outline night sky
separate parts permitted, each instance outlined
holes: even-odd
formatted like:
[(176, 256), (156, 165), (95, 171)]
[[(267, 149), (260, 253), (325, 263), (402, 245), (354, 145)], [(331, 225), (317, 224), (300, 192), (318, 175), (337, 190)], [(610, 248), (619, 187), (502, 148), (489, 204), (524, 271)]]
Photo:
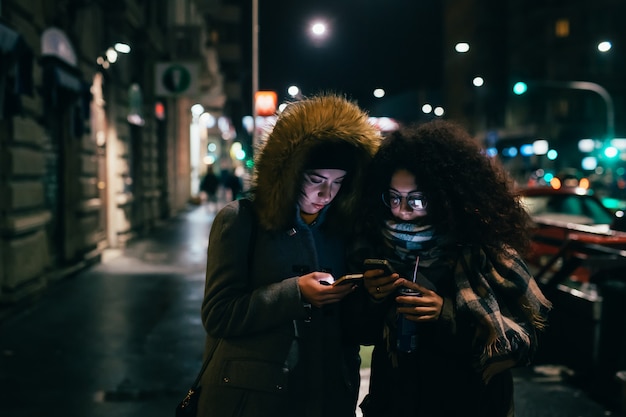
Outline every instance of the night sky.
[[(441, 49), (442, 26), (439, 8), (440, 0), (341, 0), (329, 1), (259, 0), (259, 89), (277, 91), (280, 100), (288, 98), (287, 87), (294, 84), (300, 87), (304, 95), (330, 90), (342, 93), (355, 100), (372, 114), (383, 111), (382, 100), (372, 98), (373, 89), (379, 87), (386, 89), (386, 106), (393, 102), (402, 106), (408, 96), (413, 97), (418, 89), (437, 90), (441, 83)], [(309, 35), (309, 25), (317, 16), (330, 23), (330, 34), (324, 42), (314, 42)]]

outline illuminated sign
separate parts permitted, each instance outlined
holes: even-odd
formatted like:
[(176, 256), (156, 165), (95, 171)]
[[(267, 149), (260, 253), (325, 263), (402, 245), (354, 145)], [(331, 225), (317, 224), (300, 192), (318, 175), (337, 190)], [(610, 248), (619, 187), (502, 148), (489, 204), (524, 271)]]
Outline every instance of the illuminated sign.
[(276, 111), (277, 107), (277, 96), (276, 92), (272, 91), (257, 91), (255, 94), (255, 111), (258, 116), (263, 116), (265, 117), (274, 115)]

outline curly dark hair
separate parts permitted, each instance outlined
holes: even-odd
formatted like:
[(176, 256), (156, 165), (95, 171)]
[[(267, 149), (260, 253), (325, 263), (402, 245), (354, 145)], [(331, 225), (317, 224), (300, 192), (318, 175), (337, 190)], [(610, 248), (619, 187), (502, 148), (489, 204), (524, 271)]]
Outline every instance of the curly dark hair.
[(486, 155), (480, 145), (459, 125), (451, 121), (438, 120), (403, 128), (392, 133), (384, 139), (368, 170), (365, 211), (367, 228), (371, 230), (379, 227), (381, 218), (390, 218), (389, 209), (383, 204), (381, 196), (388, 188), (393, 174), (400, 169), (405, 169), (415, 176), (416, 183), (428, 201), (428, 219), (438, 232), (445, 234), (456, 244), (479, 245), (495, 253), (500, 252), (505, 244), (522, 254), (527, 252), (529, 241), (529, 217), (514, 191), (513, 182), (502, 166), (495, 160)]

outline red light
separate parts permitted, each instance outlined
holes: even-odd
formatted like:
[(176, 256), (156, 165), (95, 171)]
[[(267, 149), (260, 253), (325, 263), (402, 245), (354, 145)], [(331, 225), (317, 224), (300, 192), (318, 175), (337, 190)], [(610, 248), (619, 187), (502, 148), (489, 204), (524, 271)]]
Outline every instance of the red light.
[(157, 102), (155, 105), (155, 117), (160, 120), (166, 119), (165, 118), (165, 108), (162, 102)]

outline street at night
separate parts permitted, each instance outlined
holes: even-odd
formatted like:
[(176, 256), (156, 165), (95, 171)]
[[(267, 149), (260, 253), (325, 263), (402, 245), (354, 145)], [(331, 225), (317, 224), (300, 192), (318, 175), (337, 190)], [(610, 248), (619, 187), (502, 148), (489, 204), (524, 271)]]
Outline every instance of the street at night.
[[(507, 355), (487, 359), (501, 340), (515, 349), (514, 388), (500, 407), (509, 407), (513, 391), (516, 417), (573, 417), (626, 416), (626, 127), (626, 0), (448, 0), (150, 0), (0, 0), (0, 417), (100, 417), (171, 416), (200, 369), (206, 341), (223, 331), (238, 341), (246, 339), (245, 355), (259, 356), (258, 328), (282, 334), (282, 327), (310, 322), (311, 304), (342, 301), (341, 286), (325, 288), (303, 277), (354, 267), (325, 229), (352, 234), (350, 242), (384, 223), (360, 221), (380, 208), (386, 224), (412, 233), (380, 232), (387, 240), (375, 257), (401, 264), (414, 260), (413, 277), (385, 275), (415, 286), (421, 252), (432, 255), (437, 284), (412, 299), (414, 321), (439, 321), (446, 311), (457, 338), (456, 313), (471, 303), (460, 296), (465, 280), (439, 266), (440, 249), (471, 242), (489, 257), (510, 248), (517, 252), (525, 292), (537, 295), (535, 304), (507, 289), (507, 305), (484, 321), (490, 310), (481, 306), (461, 344), (433, 342), (448, 347), (467, 375), (485, 377)], [(208, 253), (209, 234), (219, 208), (245, 205), (251, 195), (253, 211), (265, 220), (259, 242), (277, 241), (283, 208), (296, 218), (285, 230), (291, 238), (298, 229), (311, 234), (312, 247), (289, 243), (273, 251), (294, 253), (294, 262), (254, 252), (266, 265), (237, 275), (244, 261), (222, 265), (225, 256)], [(258, 390), (255, 372), (239, 372), (250, 395), (279, 390), (293, 410), (320, 406), (312, 415), (328, 414), (330, 398), (347, 403), (332, 412), (351, 414), (358, 375), (357, 341), (352, 341), (341, 377), (328, 371), (337, 367), (306, 350), (311, 361), (301, 360), (295, 342), (284, 359), (271, 362), (277, 381), (296, 368), (337, 380), (320, 385), (327, 395), (311, 399), (314, 378), (299, 378), (297, 390), (273, 380)], [(438, 125), (433, 141), (447, 142), (443, 131), (454, 124), (472, 147), (416, 148), (386, 161), (381, 144)], [(368, 314), (395, 292), (396, 285), (357, 269), (369, 295)], [(248, 325), (226, 314), (266, 290), (292, 296), (257, 296), (271, 316), (260, 326), (259, 303), (251, 303)], [(349, 331), (325, 312), (316, 329), (336, 348)], [(361, 399), (378, 384), (370, 374), (373, 346), (361, 346)], [(396, 164), (388, 182), (365, 200), (377, 181), (387, 181), (374, 160)], [(244, 285), (204, 296), (213, 268), (225, 286)], [(229, 255), (241, 242), (226, 232), (213, 245)], [(234, 397), (230, 378), (206, 377)], [(275, 340), (264, 339), (268, 356), (275, 352)], [(483, 396), (459, 389), (470, 403)], [(434, 360), (431, 375), (448, 376)], [(278, 121), (296, 121), (289, 129), (274, 128)], [(269, 304), (286, 300), (291, 312), (278, 307)], [(349, 147), (316, 148), (345, 141)], [(278, 148), (267, 146), (276, 131)], [(431, 350), (448, 360), (448, 350)], [(259, 204), (259, 183), (267, 186)], [(488, 386), (470, 382), (462, 389)], [(344, 218), (325, 219), (342, 210)], [(265, 180), (260, 171), (277, 175)], [(471, 160), (472, 169), (458, 169)]]

